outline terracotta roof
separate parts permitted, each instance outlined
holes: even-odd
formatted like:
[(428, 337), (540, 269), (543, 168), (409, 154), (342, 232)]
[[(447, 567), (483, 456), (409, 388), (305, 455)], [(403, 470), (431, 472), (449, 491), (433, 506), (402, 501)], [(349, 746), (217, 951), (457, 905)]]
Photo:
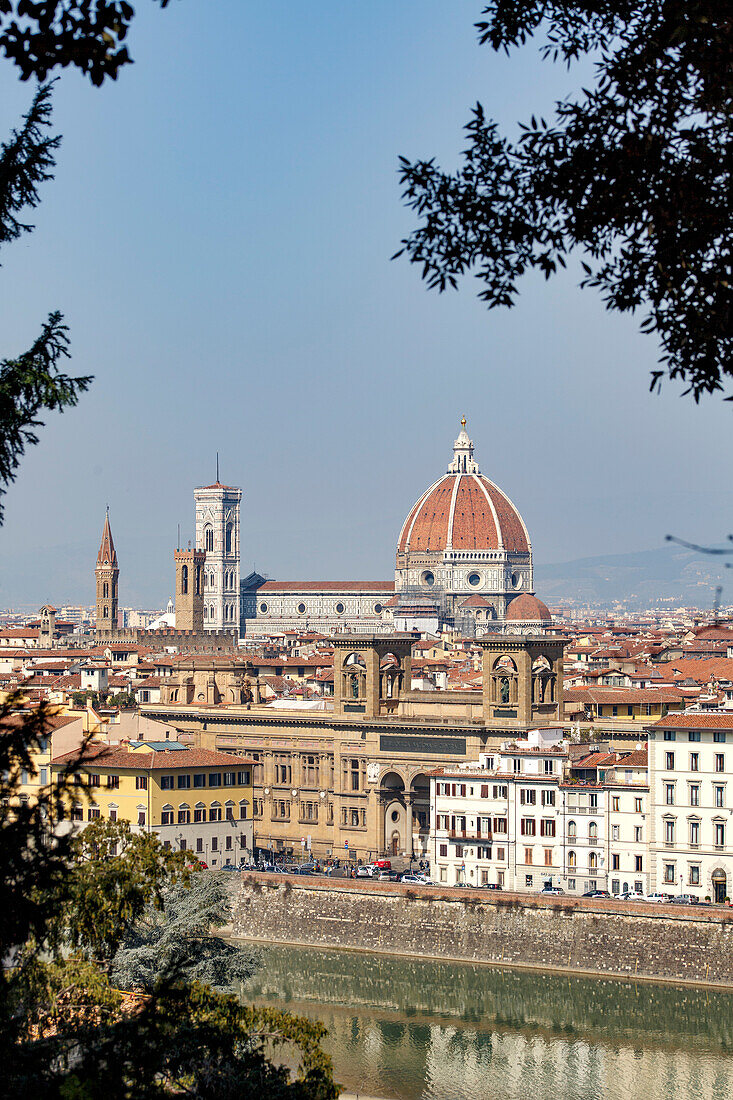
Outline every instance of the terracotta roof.
[(644, 746), (642, 749), (636, 750), (622, 757), (618, 761), (618, 767), (646, 767), (648, 763), (648, 747)]
[(616, 752), (596, 752), (590, 752), (587, 756), (572, 761), (572, 768), (608, 767), (616, 763), (618, 759)]
[(99, 550), (97, 560), (97, 565), (106, 564), (112, 566), (117, 566), (117, 559), (109, 521), (109, 515), (107, 511)]
[(194, 748), (147, 752), (141, 751), (133, 752), (122, 746), (102, 744), (90, 744), (85, 748), (67, 753), (54, 758), (53, 763), (60, 765), (77, 760), (86, 767), (123, 768), (152, 771), (165, 771), (196, 767), (235, 767), (254, 764), (252, 760), (232, 754)]
[(398, 552), (441, 552), (446, 549), (502, 549), (527, 552), (529, 548), (529, 537), (522, 519), (514, 505), (496, 485), (481, 474), (448, 473), (432, 485), (418, 500), (409, 513), (402, 528), (398, 543)]
[[(79, 720), (79, 716), (59, 715), (51, 715), (47, 721), (48, 729), (53, 732)], [(23, 711), (8, 716), (4, 721), (4, 726), (22, 726), (26, 715)]]
[(617, 703), (626, 704), (638, 702), (674, 702), (682, 700), (685, 695), (674, 687), (656, 687), (642, 688), (624, 687), (616, 688), (612, 687), (590, 688), (579, 687), (574, 689), (569, 689), (564, 692), (564, 699), (568, 702), (582, 702), (587, 701), (599, 704)]
[(478, 594), (473, 594), (461, 603), (460, 607), (467, 607), (486, 608), (490, 606), (488, 602), (483, 597)]
[(699, 728), (724, 729), (733, 729), (733, 713), (689, 712), (688, 713), (669, 715), (653, 724), (655, 728), (688, 728), (695, 729)]
[(205, 486), (197, 487), (197, 491), (200, 490), (212, 490), (219, 489), (231, 491), (237, 491), (237, 487), (235, 487), (223, 484), (218, 481), (210, 485)]
[(505, 617), (506, 621), (530, 621), (551, 622), (552, 617), (546, 605), (534, 595), (522, 594), (513, 599), (509, 605)]

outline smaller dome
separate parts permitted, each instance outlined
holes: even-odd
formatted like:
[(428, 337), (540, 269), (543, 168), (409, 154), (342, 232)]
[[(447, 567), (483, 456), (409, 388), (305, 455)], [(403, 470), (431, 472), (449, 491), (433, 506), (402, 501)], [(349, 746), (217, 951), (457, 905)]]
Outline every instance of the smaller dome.
[(535, 596), (528, 594), (522, 594), (512, 600), (506, 612), (505, 621), (510, 622), (551, 622), (552, 617), (546, 605)]

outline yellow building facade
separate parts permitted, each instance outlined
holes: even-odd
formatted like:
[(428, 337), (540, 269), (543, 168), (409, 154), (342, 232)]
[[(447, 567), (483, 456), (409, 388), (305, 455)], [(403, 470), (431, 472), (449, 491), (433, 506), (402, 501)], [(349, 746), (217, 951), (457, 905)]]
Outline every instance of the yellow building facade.
[(117, 745), (89, 744), (79, 753), (78, 749), (55, 757), (51, 765), (53, 773), (59, 774), (69, 762), (80, 762), (82, 766), (78, 782), (78, 797), (72, 799), (68, 810), (70, 820), (77, 828), (95, 819), (126, 820), (136, 829), (156, 833), (167, 847), (193, 853), (210, 867), (215, 868), (249, 859), (253, 849), (253, 761), (239, 755), (188, 747), (169, 742), (135, 742)]

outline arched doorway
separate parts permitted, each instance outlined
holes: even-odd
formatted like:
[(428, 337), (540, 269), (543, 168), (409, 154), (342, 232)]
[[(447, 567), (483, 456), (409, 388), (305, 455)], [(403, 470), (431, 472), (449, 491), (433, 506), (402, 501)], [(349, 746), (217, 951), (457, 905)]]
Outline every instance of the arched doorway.
[(390, 855), (397, 855), (408, 851), (408, 816), (405, 798), (405, 786), (402, 777), (396, 772), (392, 771), (385, 774), (381, 780), (379, 792), (381, 806), (383, 817), (383, 826), (384, 846)]
[(712, 872), (713, 901), (717, 904), (723, 904), (728, 895), (727, 886), (727, 875), (723, 869), (719, 868)]

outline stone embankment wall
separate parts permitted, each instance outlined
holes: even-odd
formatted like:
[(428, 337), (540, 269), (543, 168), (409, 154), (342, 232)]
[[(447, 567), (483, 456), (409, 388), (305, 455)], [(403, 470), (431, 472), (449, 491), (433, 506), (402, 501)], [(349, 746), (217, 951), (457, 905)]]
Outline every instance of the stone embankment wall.
[(599, 975), (609, 975), (733, 987), (733, 911), (570, 898), (548, 899), (528, 896), (406, 886), (312, 879), (263, 874), (231, 875), (234, 905), (231, 934), (245, 939), (446, 960), (480, 962)]

